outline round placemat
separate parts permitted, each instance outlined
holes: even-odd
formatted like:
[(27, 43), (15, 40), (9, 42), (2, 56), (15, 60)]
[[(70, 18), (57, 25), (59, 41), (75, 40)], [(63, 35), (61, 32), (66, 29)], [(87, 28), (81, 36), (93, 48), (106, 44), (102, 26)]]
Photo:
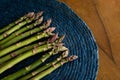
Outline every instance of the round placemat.
[[(45, 80), (95, 80), (96, 78), (97, 73), (98, 69), (98, 51), (96, 43), (94, 38), (90, 30), (87, 26), (72, 10), (64, 3), (59, 2), (55, 0), (1, 0), (0, 3), (0, 26), (4, 26), (15, 20), (28, 12), (35, 11), (33, 12), (44, 11), (44, 20), (49, 19), (47, 18), (52, 18), (52, 25), (50, 26), (55, 26), (56, 28), (55, 32), (57, 32), (61, 35), (65, 34), (66, 36), (63, 42), (64, 42), (65, 46), (69, 48), (69, 54), (72, 55), (77, 55), (78, 57), (78, 59), (77, 60), (64, 65), (55, 71), (44, 78), (42, 79)], [(2, 77), (13, 72), (21, 67), (23, 65), (22, 63), (18, 65), (20, 66), (16, 66), (10, 70), (6, 71), (4, 74), (0, 75), (0, 77)], [(30, 61), (26, 62), (27, 63), (31, 62)]]

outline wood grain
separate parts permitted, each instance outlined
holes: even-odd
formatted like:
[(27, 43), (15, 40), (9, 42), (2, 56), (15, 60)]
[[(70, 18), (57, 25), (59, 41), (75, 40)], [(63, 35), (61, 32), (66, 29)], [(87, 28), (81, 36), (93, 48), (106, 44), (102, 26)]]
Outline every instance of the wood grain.
[(120, 42), (120, 0), (60, 0), (64, 2), (73, 9), (76, 13), (78, 15), (85, 21), (92, 31), (94, 35), (96, 40), (99, 47), (99, 59), (100, 57), (99, 69), (98, 73), (97, 80), (120, 80), (120, 75), (119, 77), (120, 71), (120, 46), (119, 48)]

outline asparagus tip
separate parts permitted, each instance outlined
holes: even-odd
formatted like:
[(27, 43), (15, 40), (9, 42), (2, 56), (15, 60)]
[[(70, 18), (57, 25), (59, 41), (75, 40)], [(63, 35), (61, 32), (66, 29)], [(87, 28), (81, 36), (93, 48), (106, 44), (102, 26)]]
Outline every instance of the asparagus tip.
[(50, 33), (53, 32), (55, 29), (55, 27), (51, 27), (47, 29), (44, 31)]
[(67, 49), (66, 51), (63, 52), (62, 55), (63, 58), (67, 57), (69, 53)]
[(49, 43), (50, 42), (54, 42), (58, 37), (58, 33), (54, 35), (50, 38), (49, 38), (47, 42)]
[(52, 21), (52, 19), (48, 19), (46, 23), (46, 26), (50, 26), (50, 25)]
[(45, 11), (41, 11), (37, 13), (37, 14), (41, 16), (44, 12)]
[(53, 27), (52, 27), (48, 30), (51, 32), (52, 32), (57, 28)]
[(64, 46), (63, 45), (60, 49), (60, 51), (67, 51), (68, 53), (68, 48), (67, 48)]
[(44, 16), (40, 17), (41, 18), (36, 21), (37, 23), (41, 23), (43, 21), (43, 17)]
[(30, 13), (26, 14), (26, 17), (33, 17), (34, 16), (34, 12), (28, 12)]
[(62, 41), (65, 37), (65, 35), (62, 35), (59, 39), (58, 37), (58, 41), (57, 39), (56, 42), (62, 42)]
[(43, 13), (43, 11), (39, 11), (41, 12), (36, 13), (36, 15), (35, 19), (38, 19)]
[(30, 22), (35, 19), (36, 15), (35, 17), (35, 14), (33, 15), (30, 17), (29, 16), (30, 20), (29, 22)]
[(65, 37), (65, 35), (62, 35), (61, 37), (62, 41)]
[(75, 60), (79, 57), (75, 55), (73, 55), (69, 57), (68, 60), (71, 61)]
[(54, 44), (56, 45), (54, 46), (61, 47), (65, 44), (61, 43), (57, 43), (58, 44)]
[(62, 35), (60, 39), (62, 41), (65, 37), (65, 35)]

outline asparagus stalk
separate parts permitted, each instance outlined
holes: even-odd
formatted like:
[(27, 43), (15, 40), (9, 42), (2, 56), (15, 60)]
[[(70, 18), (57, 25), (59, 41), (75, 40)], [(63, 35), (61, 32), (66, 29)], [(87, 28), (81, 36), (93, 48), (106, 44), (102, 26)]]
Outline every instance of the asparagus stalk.
[(4, 39), (6, 37), (15, 31), (19, 29), (23, 26), (31, 22), (36, 19), (35, 15), (31, 16), (33, 17), (27, 18), (23, 21), (19, 23), (12, 28), (0, 35), (0, 40)]
[(68, 50), (64, 52), (63, 52), (61, 56), (55, 60), (49, 63), (48, 63), (45, 65), (30, 73), (19, 79), (20, 80), (27, 80), (32, 77), (41, 72), (45, 70), (51, 66), (55, 64), (61, 60), (63, 58), (67, 57), (68, 55)]
[(13, 33), (1, 41), (0, 40), (0, 45), (1, 45), (7, 42), (20, 34), (28, 30), (33, 28), (33, 27), (38, 25), (42, 23), (43, 19), (43, 17), (42, 17), (36, 21), (34, 22), (36, 23), (33, 23), (27, 26), (22, 28), (22, 29), (19, 30), (14, 33)]
[(29, 50), (31, 50), (31, 49), (40, 45), (42, 45), (49, 42), (49, 43), (54, 41), (58, 38), (58, 34), (56, 34), (54, 35), (46, 41), (40, 42), (35, 44), (29, 45), (24, 48), (22, 48), (7, 55), (1, 58), (0, 59), (0, 64), (1, 64), (6, 61), (11, 59), (16, 56)]
[[(51, 44), (46, 44), (44, 45), (43, 45), (39, 47), (36, 49), (31, 50), (26, 52), (27, 53), (22, 54), (7, 62), (6, 61), (6, 65), (5, 63), (2, 67), (1, 65), (0, 71), (0, 75), (2, 73), (16, 64), (25, 59), (38, 53), (41, 52), (45, 51), (53, 47), (52, 46)], [(47, 49), (47, 47), (48, 47), (48, 48)]]
[[(13, 44), (21, 40), (22, 39), (27, 37), (31, 35), (40, 31), (44, 29), (44, 28), (38, 27), (36, 28), (35, 28), (22, 34), (18, 36), (6, 43), (7, 44), (2, 45), (2, 48), (5, 48), (11, 45), (12, 44)], [(46, 29), (46, 26), (44, 26), (45, 27)]]
[[(20, 70), (12, 74), (7, 76), (8, 77), (6, 77), (1, 80), (14, 80), (20, 77), (21, 76), (25, 75), (26, 74), (37, 67), (41, 64), (51, 56), (56, 54), (60, 51), (63, 51), (68, 49), (64, 47), (58, 48), (60, 49), (56, 48), (56, 51), (54, 47), (54, 49), (51, 49), (53, 50), (48, 53), (44, 55), (39, 59), (30, 65), (25, 67), (26, 68), (23, 68)], [(23, 78), (23, 80), (24, 80), (24, 79)], [(25, 80), (26, 80), (26, 79), (25, 78)]]
[[(55, 44), (59, 44), (57, 42), (59, 41), (56, 41), (51, 43), (45, 44), (36, 48), (32, 50), (28, 51), (27, 52), (22, 54), (7, 62), (6, 61), (6, 65), (5, 63), (4, 65), (0, 67), (0, 75), (2, 73), (16, 64), (25, 59), (29, 57), (39, 53), (47, 50), (50, 49), (55, 46), (59, 46)], [(58, 40), (59, 40), (59, 39), (58, 38)]]
[(13, 22), (6, 26), (1, 29), (0, 30), (0, 34), (11, 28), (13, 26), (17, 24), (22, 21), (28, 17), (30, 17), (34, 15), (34, 12), (31, 12), (23, 16), (14, 22)]
[(58, 68), (64, 64), (74, 60), (78, 58), (79, 57), (72, 55), (74, 56), (72, 56), (65, 58), (64, 58), (59, 62), (55, 64), (52, 65), (54, 66), (52, 66), (46, 70), (45, 70), (42, 72), (41, 72), (29, 80), (39, 80), (46, 76), (47, 75), (51, 73)]
[(7, 61), (18, 55), (27, 51), (30, 50), (36, 46), (38, 46), (38, 44), (32, 44), (34, 45), (30, 45), (22, 48), (9, 54), (5, 56), (0, 58), (0, 64), (2, 64)]
[(46, 31), (42, 33), (29, 38), (16, 44), (11, 45), (11, 46), (0, 51), (0, 57), (1, 57), (9, 53), (10, 53), (10, 52), (22, 47), (27, 45), (33, 42), (45, 37), (49, 37), (51, 34), (51, 32), (55, 30), (55, 28), (49, 28), (46, 30), (50, 30), (46, 32)]

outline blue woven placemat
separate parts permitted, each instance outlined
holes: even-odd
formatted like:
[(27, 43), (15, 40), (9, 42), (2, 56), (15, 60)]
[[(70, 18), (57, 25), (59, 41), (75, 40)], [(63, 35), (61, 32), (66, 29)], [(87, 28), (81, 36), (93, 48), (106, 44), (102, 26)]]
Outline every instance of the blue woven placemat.
[[(97, 73), (98, 69), (98, 51), (96, 43), (89, 28), (86, 25), (72, 10), (63, 3), (59, 2), (55, 0), (0, 0), (0, 25), (1, 27), (12, 22), (21, 16), (27, 13), (32, 11), (36, 12), (40, 11), (44, 11), (44, 19), (52, 18), (53, 21), (51, 26), (55, 26), (56, 27), (56, 31), (54, 32), (58, 32), (60, 35), (65, 34), (66, 36), (63, 42), (65, 43), (65, 46), (69, 48), (70, 54), (71, 55), (73, 55), (74, 54), (79, 56), (78, 60), (74, 61), (63, 66), (58, 69), (51, 74), (44, 78), (42, 79), (45, 80), (95, 80), (96, 78)], [(9, 74), (22, 67), (23, 64), (21, 62), (20, 64), (0, 75), (0, 77), (2, 77)], [(26, 65), (34, 60), (30, 60), (26, 62), (24, 62)]]

